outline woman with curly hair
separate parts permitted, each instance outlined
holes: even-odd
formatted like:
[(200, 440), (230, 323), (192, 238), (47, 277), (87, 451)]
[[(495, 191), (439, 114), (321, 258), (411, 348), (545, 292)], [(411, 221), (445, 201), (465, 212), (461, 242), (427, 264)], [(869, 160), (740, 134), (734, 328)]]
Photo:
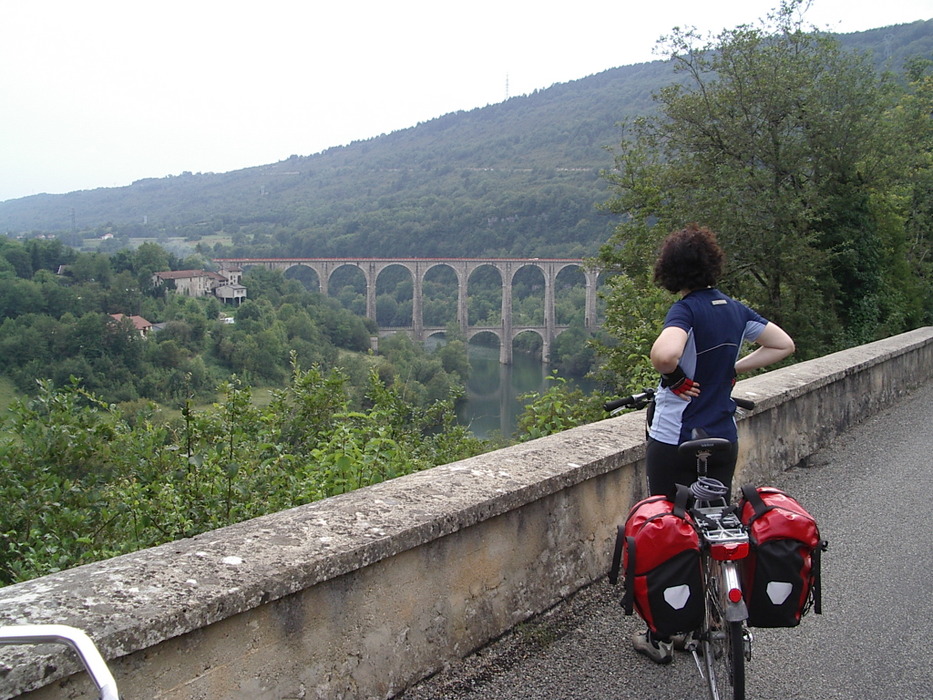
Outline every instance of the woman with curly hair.
[[(650, 354), (652, 365), (662, 374), (650, 422), (646, 461), (649, 494), (673, 497), (677, 484), (691, 485), (696, 479), (696, 461), (694, 455), (679, 455), (678, 444), (691, 439), (693, 428), (703, 428), (708, 436), (725, 438), (732, 442), (732, 450), (711, 454), (708, 463), (708, 475), (731, 487), (738, 452), (735, 407), (730, 395), (736, 375), (780, 361), (795, 351), (794, 342), (786, 332), (751, 309), (714, 288), (723, 270), (724, 255), (713, 232), (694, 223), (665, 237), (654, 270), (655, 283), (682, 297), (670, 307)], [(668, 663), (672, 658), (670, 640), (658, 640), (643, 632), (634, 637), (635, 649), (658, 663)], [(760, 346), (740, 360), (739, 354), (745, 341), (756, 343)]]

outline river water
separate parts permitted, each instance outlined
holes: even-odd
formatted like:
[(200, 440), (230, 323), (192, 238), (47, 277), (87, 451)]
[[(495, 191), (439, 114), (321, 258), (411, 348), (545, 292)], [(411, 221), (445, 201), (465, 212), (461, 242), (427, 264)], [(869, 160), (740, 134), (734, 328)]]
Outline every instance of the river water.
[[(468, 426), (477, 437), (484, 439), (500, 434), (511, 438), (518, 418), (528, 400), (519, 400), (522, 395), (534, 392), (543, 393), (553, 384), (547, 378), (552, 370), (537, 359), (524, 353), (514, 352), (512, 365), (500, 365), (498, 349), (469, 345), (469, 356), (471, 367), (471, 376), (467, 384), (467, 397), (458, 407), (458, 422)], [(576, 385), (586, 386), (586, 381), (575, 381)]]
[(469, 350), (471, 375), (467, 385), (467, 398), (458, 405), (458, 419), (460, 423), (468, 426), (478, 438), (487, 438), (498, 432), (509, 438), (514, 430), (517, 418), (523, 406), (518, 397), (524, 393), (545, 391), (545, 365), (533, 357), (520, 353), (514, 353), (512, 366), (500, 364), (498, 349), (470, 345)]

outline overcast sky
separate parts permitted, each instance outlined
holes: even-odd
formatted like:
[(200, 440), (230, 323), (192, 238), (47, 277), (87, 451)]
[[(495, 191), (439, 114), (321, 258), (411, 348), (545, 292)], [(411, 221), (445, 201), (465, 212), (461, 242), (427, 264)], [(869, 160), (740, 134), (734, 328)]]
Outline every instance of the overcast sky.
[[(658, 39), (676, 25), (714, 32), (764, 17), (779, 0), (576, 0), (572, 3), (519, 0), (474, 0), (459, 3), (425, 0), (1, 0), (0, 21), (0, 201), (43, 192), (54, 193), (131, 184), (132, 180), (191, 172), (221, 172), (270, 163), (406, 128), (456, 110), (468, 110), (612, 68), (660, 58), (652, 52)], [(815, 0), (805, 18), (811, 24), (837, 32), (849, 32), (933, 18), (932, 0)]]

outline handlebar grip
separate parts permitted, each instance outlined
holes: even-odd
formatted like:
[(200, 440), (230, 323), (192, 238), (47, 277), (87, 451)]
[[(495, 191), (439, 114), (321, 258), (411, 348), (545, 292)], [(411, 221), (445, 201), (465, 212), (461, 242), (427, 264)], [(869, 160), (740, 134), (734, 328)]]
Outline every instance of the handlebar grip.
[(633, 404), (633, 396), (629, 396), (623, 398), (607, 401), (603, 406), (604, 411), (609, 412), (625, 406)]
[(750, 400), (736, 397), (731, 397), (737, 406), (741, 408), (749, 411), (754, 410), (755, 406), (755, 402)]
[(654, 397), (654, 390), (650, 388), (646, 388), (643, 392), (612, 400), (606, 402), (603, 406), (605, 411), (611, 413), (623, 407), (628, 407), (639, 410), (644, 408)]

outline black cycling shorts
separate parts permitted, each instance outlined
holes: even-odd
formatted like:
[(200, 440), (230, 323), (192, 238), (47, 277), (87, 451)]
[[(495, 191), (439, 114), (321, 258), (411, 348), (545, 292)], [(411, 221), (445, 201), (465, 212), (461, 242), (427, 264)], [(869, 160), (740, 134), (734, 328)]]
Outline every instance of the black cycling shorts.
[[(646, 461), (646, 472), (648, 483), (649, 495), (664, 495), (673, 498), (677, 484), (689, 486), (697, 479), (697, 462), (695, 454), (680, 455), (677, 446), (664, 443), (648, 438)], [(738, 443), (734, 442), (731, 449), (713, 453), (708, 459), (707, 476), (717, 479), (729, 488), (727, 503), (731, 495), (731, 487), (738, 454)]]

